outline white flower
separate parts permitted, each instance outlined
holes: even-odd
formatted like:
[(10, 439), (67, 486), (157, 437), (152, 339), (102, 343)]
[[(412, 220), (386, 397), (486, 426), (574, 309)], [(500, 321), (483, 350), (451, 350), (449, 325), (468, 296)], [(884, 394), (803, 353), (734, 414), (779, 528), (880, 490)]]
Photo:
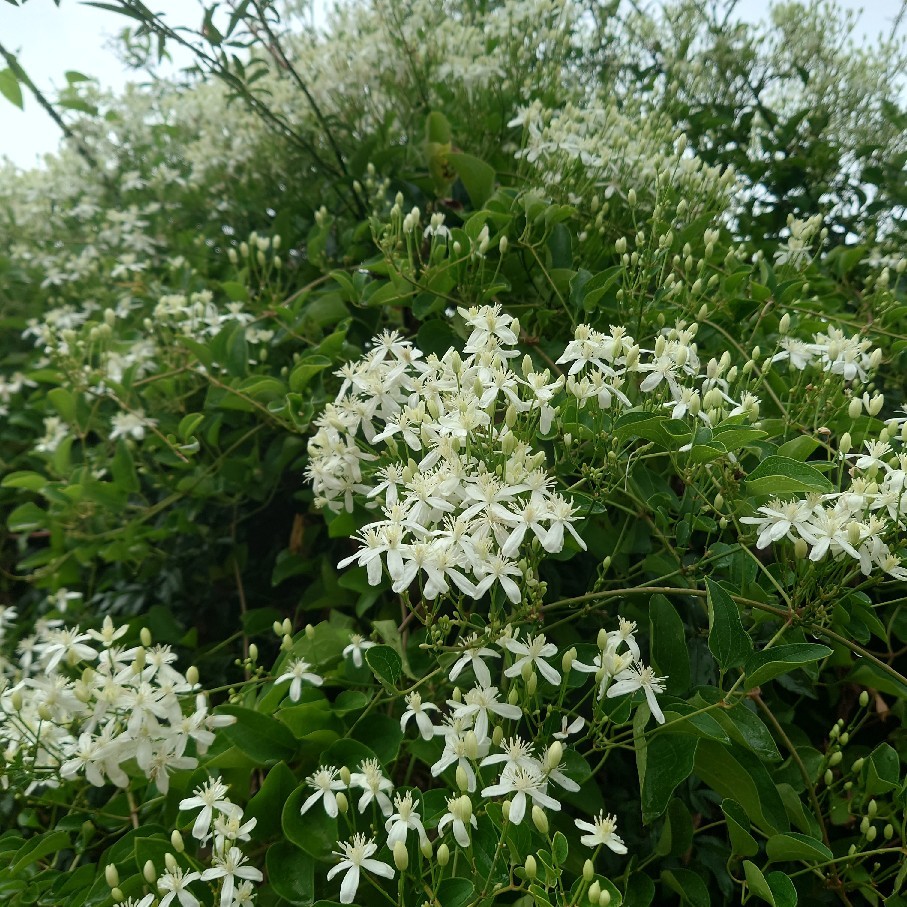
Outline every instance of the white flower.
[(209, 830), (215, 811), (222, 813), (231, 818), (240, 818), (242, 814), (242, 809), (227, 798), (228, 787), (218, 778), (214, 778), (194, 790), (194, 796), (181, 800), (179, 806), (181, 810), (187, 811), (201, 807), (202, 809), (195, 821), (192, 831), (193, 837), (203, 841), (207, 839)]
[(522, 711), (518, 706), (499, 701), (499, 692), (497, 687), (488, 687), (476, 686), (467, 692), (463, 702), (448, 701), (454, 718), (461, 719), (474, 720), (474, 732), (479, 741), (487, 740), (489, 725), (489, 712), (496, 714), (506, 719), (519, 720), (522, 715)]
[(345, 789), (346, 785), (342, 780), (338, 779), (339, 769), (332, 766), (325, 766), (306, 778), (306, 783), (315, 789), (315, 793), (311, 794), (302, 805), (299, 813), (303, 814), (318, 800), (323, 798), (325, 811), (331, 818), (336, 818), (339, 812), (336, 797), (334, 792)]
[(380, 763), (375, 759), (365, 759), (360, 765), (360, 771), (351, 774), (350, 788), (354, 786), (361, 788), (364, 792), (359, 801), (358, 808), (360, 813), (364, 812), (369, 803), (374, 799), (385, 816), (390, 816), (392, 812), (392, 804), (386, 792), (393, 790), (393, 783), (388, 779), (384, 777)]
[(627, 848), (622, 840), (616, 833), (617, 821), (615, 816), (599, 813), (592, 823), (579, 819), (574, 820), (578, 830), (590, 832), (588, 834), (581, 836), (580, 840), (583, 845), (590, 847), (596, 847), (600, 845), (605, 845), (617, 854), (627, 854)]
[(438, 833), (442, 835), (447, 824), (452, 824), (452, 829), (455, 840), (462, 847), (467, 849), (470, 845), (470, 841), (467, 824), (471, 824), (474, 828), (478, 827), (477, 820), (473, 813), (471, 802), (467, 795), (446, 799), (447, 811), (442, 817), (438, 825)]
[(388, 818), (385, 824), (385, 829), (388, 835), (387, 840), (388, 847), (392, 849), (397, 840), (405, 842), (408, 830), (415, 830), (419, 836), (420, 843), (424, 843), (428, 839), (419, 814), (414, 807), (411, 793), (407, 792), (404, 797), (395, 796), (394, 803), (397, 811)]
[(115, 414), (111, 421), (112, 429), (109, 436), (110, 440), (115, 440), (120, 437), (126, 438), (131, 437), (138, 441), (144, 438), (146, 427), (155, 424), (154, 420), (148, 419), (141, 410), (134, 413), (124, 412)]
[(582, 730), (585, 725), (585, 720), (582, 716), (578, 717), (572, 722), (568, 724), (568, 717), (564, 714), (561, 721), (561, 730), (553, 733), (553, 737), (558, 740), (565, 740), (571, 735), (575, 734)]
[(501, 658), (500, 654), (489, 648), (475, 645), (478, 638), (477, 634), (473, 633), (459, 644), (466, 650), (452, 667), (449, 676), (450, 681), (455, 681), (466, 666), (471, 666), (478, 682), (484, 687), (491, 686), (491, 675), (488, 667), (483, 659), (488, 658)]
[(503, 796), (513, 794), (509, 815), (509, 821), (516, 825), (520, 824), (526, 813), (527, 800), (531, 800), (533, 804), (556, 811), (561, 809), (560, 803), (545, 793), (546, 781), (540, 770), (512, 766), (508, 764), (503, 771), (498, 783), (484, 788), (481, 793), (483, 797)]
[(246, 866), (247, 858), (238, 847), (233, 846), (223, 855), (215, 855), (213, 859), (214, 866), (201, 873), (201, 880), (208, 881), (220, 878), (224, 879), (221, 890), (220, 907), (232, 907), (236, 878), (259, 882), (263, 880), (263, 875), (261, 871), (251, 866)]
[(625, 694), (634, 692), (639, 689), (643, 690), (650, 709), (657, 722), (661, 724), (665, 722), (664, 715), (656, 699), (655, 694), (664, 692), (663, 682), (667, 677), (656, 677), (652, 668), (645, 666), (640, 662), (635, 662), (632, 666), (616, 674), (614, 684), (608, 689), (607, 696), (610, 698)]
[(561, 674), (543, 659), (555, 657), (558, 651), (555, 644), (547, 642), (543, 633), (535, 637), (530, 637), (527, 642), (522, 642), (515, 638), (506, 638), (499, 640), (499, 644), (512, 653), (520, 656), (510, 667), (505, 670), (505, 676), (510, 678), (519, 676), (525, 664), (530, 664), (549, 682), (556, 685), (561, 682)]
[(350, 644), (345, 647), (342, 653), (344, 657), (350, 656), (356, 669), (363, 667), (363, 652), (377, 644), (373, 642), (365, 640), (360, 634), (351, 634), (350, 639)]
[(324, 678), (308, 671), (312, 666), (304, 660), (297, 658), (291, 662), (290, 669), (275, 680), (275, 686), (290, 679), (291, 683), (289, 692), (290, 698), (294, 703), (300, 699), (302, 686), (302, 682), (305, 681), (315, 686), (321, 686)]
[(401, 730), (405, 730), (406, 726), (411, 718), (415, 718), (420, 734), (424, 740), (430, 740), (434, 735), (434, 726), (426, 711), (440, 711), (437, 706), (431, 703), (423, 703), (421, 696), (417, 691), (405, 695), (407, 707), (400, 720)]
[(483, 767), (504, 762), (506, 767), (523, 768), (537, 771), (541, 771), (541, 763), (533, 755), (533, 744), (516, 736), (502, 741), (500, 745), (502, 752), (489, 755), (482, 759), (480, 764)]
[(185, 886), (194, 881), (200, 880), (201, 876), (197, 871), (184, 872), (180, 867), (165, 871), (157, 881), (158, 890), (164, 894), (158, 907), (167, 907), (174, 899), (178, 899), (181, 907), (200, 907), (200, 902)]
[(341, 857), (341, 862), (327, 872), (327, 877), (329, 881), (345, 869), (346, 873), (341, 884), (340, 901), (343, 905), (353, 903), (358, 887), (361, 870), (366, 870), (384, 878), (391, 879), (394, 875), (394, 868), (383, 862), (371, 858), (378, 850), (374, 839), (368, 839), (362, 834), (354, 834), (350, 841), (340, 843), (343, 852), (334, 851), (335, 855)]

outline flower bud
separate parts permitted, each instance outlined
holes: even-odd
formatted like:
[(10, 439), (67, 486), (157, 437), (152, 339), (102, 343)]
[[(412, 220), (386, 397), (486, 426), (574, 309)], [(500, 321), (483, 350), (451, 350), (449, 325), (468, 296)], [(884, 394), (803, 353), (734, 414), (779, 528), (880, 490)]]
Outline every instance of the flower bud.
[(444, 867), (448, 864), (450, 857), (450, 853), (448, 845), (446, 843), (442, 843), (438, 848), (435, 856), (439, 866)]
[(598, 903), (600, 907), (607, 907), (611, 902), (611, 894), (607, 889), (603, 889), (600, 893)]
[(397, 840), (393, 847), (393, 858), (396, 868), (401, 872), (407, 869), (409, 860), (406, 846), (403, 841)]
[(866, 834), (870, 827), (870, 820), (868, 816), (864, 816), (860, 824), (860, 830), (862, 834)]
[(527, 681), (527, 691), (530, 696), (534, 695), (537, 689), (538, 681), (538, 677), (536, 673), (532, 671)]
[(509, 799), (502, 802), (502, 816), (505, 822), (509, 820), (511, 806), (511, 802)]
[(138, 647), (136, 651), (135, 659), (132, 665), (132, 672), (137, 675), (141, 673), (145, 666), (145, 649), (142, 647)]
[(458, 765), (456, 771), (456, 781), (458, 788), (462, 791), (466, 791), (469, 787), (469, 778), (465, 769), (462, 765)]
[(869, 702), (869, 696), (868, 691), (865, 690), (860, 693), (859, 699), (859, 705), (864, 708), (868, 706)]
[(830, 786), (833, 781), (833, 772), (828, 768), (824, 774), (824, 781), (826, 786)]
[(549, 827), (548, 819), (544, 811), (537, 805), (533, 805), (531, 813), (533, 823), (541, 834), (547, 835)]
[(883, 830), (883, 836), (885, 840), (889, 840), (893, 837), (894, 833), (894, 829), (892, 823), (887, 823)]
[(806, 558), (808, 554), (808, 544), (803, 538), (797, 538), (794, 544), (794, 552), (795, 556), (798, 560), (802, 560)]
[(292, 637), (288, 634), (284, 634), (280, 647), (281, 651), (288, 651), (292, 648), (293, 642)]
[(875, 799), (871, 799), (868, 804), (867, 808), (867, 812), (870, 818), (874, 818), (877, 813), (878, 808), (877, 803)]
[(122, 901), (125, 896), (122, 890), (118, 887), (114, 887), (111, 891), (111, 896), (114, 900), (116, 902)]
[(577, 656), (577, 651), (575, 647), (570, 647), (564, 654), (562, 658), (562, 670), (564, 674), (568, 674), (572, 670), (573, 664)]
[(177, 853), (184, 853), (185, 847), (181, 833), (176, 829), (174, 829), (171, 835), (171, 845)]
[(347, 786), (349, 786), (351, 779), (351, 772), (347, 766), (342, 766), (340, 769), (339, 776), (342, 782)]
[(305, 633), (306, 637), (310, 640), (314, 639), (315, 635), (315, 630), (314, 626), (309, 622), (305, 627)]
[(588, 892), (588, 896), (590, 903), (597, 905), (601, 890), (600, 883), (596, 880), (591, 883)]
[(637, 196), (635, 191), (632, 187), (627, 194), (627, 199), (628, 203), (631, 208), (635, 207), (637, 203)]
[(505, 254), (508, 248), (509, 243), (508, 239), (506, 235), (501, 237), (499, 244), (499, 252), (502, 256)]
[(828, 764), (833, 767), (838, 765), (842, 761), (843, 757), (843, 753), (841, 751), (837, 751), (831, 755), (828, 760)]
[(152, 644), (152, 637), (150, 629), (146, 627), (143, 627), (140, 632), (140, 639), (143, 647), (150, 647)]
[(173, 855), (174, 854), (167, 852), (164, 857), (166, 869), (171, 873), (175, 872), (178, 867), (178, 863)]
[(529, 880), (535, 880), (537, 873), (537, 864), (535, 858), (531, 854), (526, 857), (524, 865), (526, 876)]
[(420, 851), (425, 859), (431, 859), (433, 852), (431, 841), (426, 837), (420, 841)]
[(851, 769), (855, 772), (859, 772), (863, 766), (864, 760), (862, 757), (854, 761)]
[(198, 668), (194, 665), (190, 665), (186, 671), (186, 680), (189, 685), (195, 687), (199, 682), (199, 673)]
[(465, 749), (467, 757), (473, 760), (478, 759), (478, 740), (474, 730), (469, 730), (464, 736)]
[(144, 864), (142, 872), (144, 878), (147, 883), (152, 884), (155, 882), (158, 876), (156, 868), (152, 860), (148, 859)]
[(781, 335), (785, 335), (788, 333), (790, 325), (790, 315), (786, 312), (781, 318), (779, 324), (779, 332)]
[(561, 763), (563, 756), (563, 746), (560, 741), (555, 740), (548, 749), (545, 766), (548, 771), (552, 771), (558, 768)]
[(878, 830), (876, 826), (871, 826), (866, 833), (866, 837), (868, 842), (873, 842), (877, 836)]
[(851, 419), (855, 419), (859, 417), (862, 411), (862, 401), (857, 397), (853, 397), (848, 406), (848, 414)]
[(342, 791), (337, 791), (335, 794), (338, 810), (342, 814), (346, 814), (348, 810), (349, 804), (346, 794)]
[(616, 240), (615, 245), (615, 251), (621, 255), (625, 253), (627, 248), (627, 241), (625, 237), (621, 237)]
[(23, 698), (21, 690), (17, 689), (10, 694), (10, 703), (14, 711), (17, 712), (21, 711), (23, 703)]
[(503, 727), (500, 725), (496, 725), (492, 732), (492, 742), (495, 747), (499, 746), (503, 739), (504, 735)]
[(591, 859), (587, 858), (583, 866), (582, 875), (585, 882), (591, 882), (594, 876), (594, 866)]
[(508, 703), (512, 705), (516, 705), (519, 700), (519, 695), (516, 688), (512, 687), (508, 694)]
[(257, 662), (259, 653), (258, 652), (258, 646), (254, 643), (250, 643), (249, 648), (249, 659), (252, 663)]
[(275, 635), (279, 637), (283, 635), (283, 626), (281, 622), (275, 620), (272, 625), (272, 629)]
[(119, 875), (117, 867), (113, 864), (108, 864), (105, 868), (105, 879), (109, 887), (112, 888), (118, 887), (119, 883)]

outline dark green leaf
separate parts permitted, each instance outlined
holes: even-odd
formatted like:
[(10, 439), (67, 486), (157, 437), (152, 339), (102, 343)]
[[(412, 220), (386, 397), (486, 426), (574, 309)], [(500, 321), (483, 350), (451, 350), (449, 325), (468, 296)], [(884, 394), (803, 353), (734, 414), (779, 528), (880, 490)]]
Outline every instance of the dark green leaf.
[(377, 645), (366, 650), (365, 659), (375, 676), (388, 691), (393, 691), (403, 675), (402, 661), (398, 653), (389, 646), (383, 645)]
[(773, 678), (827, 657), (833, 651), (828, 647), (820, 644), (800, 643), (772, 647), (753, 654), (745, 661), (746, 689), (751, 689), (765, 683)]
[(693, 770), (695, 756), (700, 739), (695, 737), (659, 732), (650, 738), (647, 746), (645, 771), (642, 780), (642, 809), (643, 821), (647, 824), (664, 813), (675, 788), (687, 778)]
[(659, 675), (667, 675), (666, 692), (673, 695), (680, 695), (686, 692), (690, 685), (690, 670), (689, 651), (683, 622), (673, 604), (663, 595), (657, 594), (652, 596), (649, 607), (651, 638), (651, 660)]
[(266, 857), (268, 879), (275, 892), (282, 898), (291, 904), (301, 907), (308, 907), (314, 903), (314, 861), (312, 856), (287, 841), (278, 841), (269, 847)]
[(767, 855), (770, 861), (776, 862), (788, 860), (800, 860), (808, 862), (824, 862), (832, 859), (833, 855), (830, 849), (823, 843), (807, 835), (791, 832), (770, 836), (765, 845)]
[(723, 671), (740, 666), (752, 654), (753, 648), (752, 641), (742, 624), (738, 607), (731, 597), (719, 583), (707, 578), (706, 582), (709, 620), (708, 646)]
[(827, 493), (833, 490), (832, 483), (814, 467), (788, 457), (772, 455), (765, 458), (753, 472), (747, 477), (746, 482), (748, 492), (755, 495), (769, 495), (774, 496), (793, 493), (814, 492)]

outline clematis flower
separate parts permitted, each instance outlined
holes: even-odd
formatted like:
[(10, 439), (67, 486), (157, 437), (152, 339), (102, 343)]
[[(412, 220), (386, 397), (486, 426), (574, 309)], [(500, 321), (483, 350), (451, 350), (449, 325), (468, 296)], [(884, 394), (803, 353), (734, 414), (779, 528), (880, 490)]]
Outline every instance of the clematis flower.
[(353, 903), (359, 884), (361, 871), (365, 870), (387, 879), (393, 878), (394, 870), (390, 865), (372, 858), (378, 849), (374, 839), (368, 839), (362, 834), (354, 834), (349, 842), (339, 842), (343, 852), (334, 851), (335, 855), (341, 857), (341, 861), (326, 873), (329, 881), (341, 872), (345, 872), (340, 891), (340, 903), (345, 904)]

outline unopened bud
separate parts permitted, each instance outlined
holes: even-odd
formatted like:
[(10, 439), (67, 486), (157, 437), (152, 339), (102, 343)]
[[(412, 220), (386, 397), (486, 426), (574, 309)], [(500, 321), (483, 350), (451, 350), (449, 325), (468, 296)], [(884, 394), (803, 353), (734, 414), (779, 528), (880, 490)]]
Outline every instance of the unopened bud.
[(517, 689), (513, 686), (508, 693), (508, 703), (511, 705), (516, 705), (519, 700), (519, 695)]
[(591, 882), (594, 876), (594, 866), (591, 859), (587, 858), (583, 866), (582, 874), (585, 882)]
[(465, 751), (468, 758), (475, 760), (478, 758), (478, 752), (479, 746), (477, 736), (473, 730), (469, 730), (464, 736)]
[(558, 768), (561, 763), (563, 756), (563, 746), (560, 741), (556, 740), (548, 749), (545, 766), (548, 771), (552, 771)]
[(292, 638), (289, 634), (285, 634), (283, 637), (280, 648), (283, 651), (288, 651), (292, 648), (293, 642)]
[(863, 690), (859, 697), (859, 705), (864, 708), (868, 706), (869, 702), (869, 695), (867, 690)]
[(607, 889), (603, 889), (600, 893), (598, 903), (600, 907), (608, 907), (611, 902), (611, 894)]
[(862, 768), (864, 761), (862, 757), (854, 761), (851, 769), (855, 772), (859, 772)]
[(17, 712), (21, 711), (23, 704), (23, 698), (21, 690), (17, 689), (10, 694), (10, 703), (14, 711)]
[(527, 659), (523, 664), (521, 668), (521, 676), (524, 682), (528, 682), (531, 675), (534, 673), (533, 668), (533, 664), (531, 660)]
[(257, 645), (254, 643), (250, 643), (249, 648), (249, 660), (254, 663), (258, 661), (258, 654), (259, 656)]
[(420, 851), (425, 859), (431, 859), (433, 852), (431, 841), (427, 837), (420, 840)]
[(883, 836), (885, 840), (889, 840), (894, 836), (894, 830), (893, 825), (890, 823), (884, 827), (883, 832)]
[(842, 454), (846, 454), (849, 453), (853, 446), (851, 434), (848, 432), (844, 432), (839, 441), (839, 449)]
[(573, 664), (577, 656), (577, 651), (575, 647), (570, 647), (564, 654), (562, 658), (562, 669), (564, 674), (568, 674), (572, 670)]
[(143, 627), (140, 632), (140, 639), (142, 646), (146, 647), (150, 647), (152, 644), (152, 635), (150, 629), (146, 627)]
[(841, 751), (837, 751), (830, 756), (828, 760), (828, 764), (833, 767), (839, 765), (843, 758), (843, 754)]
[(450, 853), (448, 845), (446, 843), (442, 843), (438, 848), (435, 856), (439, 866), (444, 867), (447, 865), (450, 859)]
[(509, 244), (507, 236), (502, 236), (499, 242), (499, 252), (502, 256), (506, 253)]
[(171, 845), (176, 852), (181, 853), (185, 851), (185, 847), (181, 833), (176, 829), (174, 829), (171, 835)]
[(505, 821), (509, 821), (510, 812), (511, 806), (511, 800), (505, 800), (502, 805), (502, 816)]
[(538, 682), (538, 677), (536, 673), (532, 671), (527, 681), (527, 691), (530, 696), (532, 696), (536, 693)]
[(833, 772), (828, 768), (824, 774), (824, 781), (826, 786), (830, 786), (833, 781)]
[(105, 880), (110, 888), (116, 888), (119, 884), (119, 875), (117, 867), (113, 864), (108, 864), (105, 868)]
[(396, 868), (401, 872), (407, 869), (409, 860), (406, 845), (402, 840), (397, 840), (393, 847), (393, 857)]
[(868, 804), (867, 808), (867, 812), (870, 818), (874, 818), (877, 813), (878, 808), (877, 803), (875, 799), (871, 799)]
[(549, 825), (547, 817), (544, 811), (537, 805), (533, 805), (531, 814), (533, 823), (541, 834), (547, 835), (549, 829)]
[(469, 778), (465, 769), (462, 765), (458, 765), (456, 771), (456, 781), (458, 788), (462, 791), (466, 791), (469, 787)]
[(503, 739), (504, 733), (502, 725), (496, 725), (492, 732), (492, 742), (495, 747), (499, 746)]
[(781, 318), (779, 324), (779, 334), (785, 335), (788, 333), (790, 325), (790, 315), (786, 312)]
[(152, 884), (155, 882), (158, 876), (156, 868), (152, 860), (148, 859), (144, 864), (142, 872), (144, 878), (147, 883)]
[(168, 852), (166, 853), (164, 858), (165, 864), (167, 870), (172, 873), (176, 871), (178, 867), (178, 864), (173, 854)]
[(868, 816), (864, 816), (860, 824), (860, 830), (862, 834), (866, 834), (870, 827), (870, 820)]
[(794, 544), (794, 550), (795, 556), (798, 560), (802, 560), (806, 558), (808, 554), (808, 544), (803, 538), (797, 538)]
[(590, 903), (597, 905), (601, 890), (600, 883), (596, 880), (591, 883), (588, 892), (588, 896)]
[(603, 628), (599, 630), (597, 637), (597, 644), (600, 650), (604, 651), (607, 648), (609, 639), (608, 631)]
[(276, 636), (283, 636), (283, 626), (281, 622), (275, 620), (272, 625), (272, 630)]
[(530, 854), (526, 858), (524, 865), (526, 876), (529, 880), (535, 880), (537, 873), (537, 864), (534, 856)]
[(344, 785), (349, 786), (351, 782), (351, 773), (348, 767), (342, 766), (340, 769), (339, 776)]
[(118, 887), (114, 887), (111, 891), (111, 897), (117, 902), (122, 901), (125, 896), (122, 890)]
[(628, 203), (631, 208), (635, 207), (637, 203), (637, 196), (635, 191), (632, 187), (627, 194), (627, 199)]
[(314, 639), (315, 635), (315, 630), (314, 626), (310, 623), (308, 623), (305, 628), (305, 633), (306, 637), (310, 640)]
[(878, 832), (877, 827), (871, 826), (866, 833), (866, 838), (869, 843), (873, 842), (877, 836)]
[(292, 621), (288, 618), (285, 618), (282, 623), (282, 631), (284, 635), (292, 635), (293, 629)]
[(335, 796), (339, 813), (346, 815), (349, 805), (347, 795), (342, 791), (337, 791)]
[(861, 399), (857, 397), (853, 397), (848, 406), (848, 414), (851, 419), (855, 419), (859, 417), (862, 411), (862, 403)]

